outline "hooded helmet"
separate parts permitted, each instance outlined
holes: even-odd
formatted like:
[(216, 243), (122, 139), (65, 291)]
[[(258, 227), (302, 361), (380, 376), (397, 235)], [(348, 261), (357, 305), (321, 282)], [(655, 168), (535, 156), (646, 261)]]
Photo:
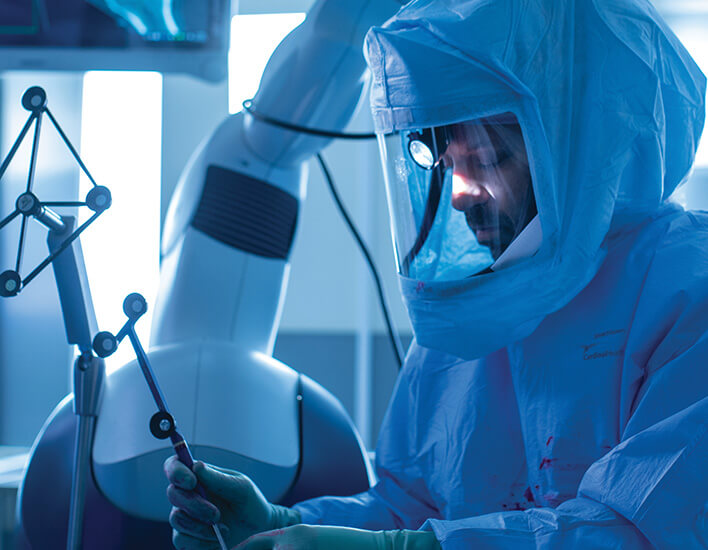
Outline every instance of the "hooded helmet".
[[(699, 68), (648, 0), (413, 0), (384, 25), (369, 30), (365, 51), (372, 74), (371, 106), (377, 133), (381, 136), (443, 127), (466, 121), (513, 115), (522, 131), (543, 238), (535, 254), (499, 271), (442, 278), (400, 275), (400, 284), (418, 344), (469, 359), (479, 357), (528, 336), (547, 315), (563, 307), (591, 281), (605, 257), (605, 240), (610, 233), (655, 214), (690, 172), (704, 124), (706, 80)], [(388, 173), (389, 200), (399, 182)], [(391, 208), (395, 234), (398, 214)]]

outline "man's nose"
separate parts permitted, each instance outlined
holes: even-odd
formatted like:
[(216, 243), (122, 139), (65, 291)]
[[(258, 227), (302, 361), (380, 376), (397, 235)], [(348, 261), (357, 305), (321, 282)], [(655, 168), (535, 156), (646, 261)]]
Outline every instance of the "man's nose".
[(486, 203), (491, 197), (491, 195), (485, 186), (474, 178), (464, 174), (458, 173), (453, 173), (452, 182), (453, 182), (452, 199), (452, 207), (463, 212), (474, 206)]

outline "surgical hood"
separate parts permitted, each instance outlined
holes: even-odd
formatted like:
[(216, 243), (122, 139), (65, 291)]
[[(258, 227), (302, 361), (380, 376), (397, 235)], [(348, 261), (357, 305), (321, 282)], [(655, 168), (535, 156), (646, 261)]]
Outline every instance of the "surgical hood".
[[(387, 134), (512, 113), (523, 129), (543, 236), (542, 246), (535, 255), (509, 269), (472, 278), (428, 284), (401, 276), (401, 286), (419, 344), (469, 358), (478, 357), (529, 335), (546, 315), (563, 307), (593, 278), (605, 255), (604, 242), (610, 232), (653, 216), (690, 173), (704, 124), (706, 80), (699, 68), (648, 0), (413, 0), (384, 25), (370, 30), (364, 47), (372, 73), (371, 107), (377, 133)], [(468, 337), (473, 326), (476, 338)]]

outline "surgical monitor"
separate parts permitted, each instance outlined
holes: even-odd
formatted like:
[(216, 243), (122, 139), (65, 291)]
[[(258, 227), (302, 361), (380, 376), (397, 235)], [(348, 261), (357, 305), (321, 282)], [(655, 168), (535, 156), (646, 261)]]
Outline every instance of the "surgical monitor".
[(187, 73), (211, 81), (220, 81), (226, 76), (230, 13), (230, 0), (0, 0), (0, 70), (53, 70), (74, 71), (97, 70), (146, 70)]

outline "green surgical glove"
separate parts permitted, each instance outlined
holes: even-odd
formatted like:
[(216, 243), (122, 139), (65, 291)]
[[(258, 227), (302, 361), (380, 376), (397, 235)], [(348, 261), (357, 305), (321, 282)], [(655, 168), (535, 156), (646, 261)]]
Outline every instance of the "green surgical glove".
[[(173, 507), (169, 520), (173, 530), (173, 543), (178, 550), (218, 550), (219, 546), (211, 524), (218, 523), (229, 548), (258, 533), (297, 524), (300, 520), (300, 514), (294, 510), (269, 503), (254, 483), (246, 475), (196, 462), (192, 471), (179, 461), (176, 456), (172, 456), (163, 465), (170, 484), (166, 492)], [(206, 491), (209, 501), (205, 500), (194, 491), (198, 481)]]
[(440, 550), (441, 546), (432, 532), (422, 531), (370, 531), (341, 527), (302, 525), (296, 525), (291, 527), (254, 535), (238, 546), (236, 550)]

